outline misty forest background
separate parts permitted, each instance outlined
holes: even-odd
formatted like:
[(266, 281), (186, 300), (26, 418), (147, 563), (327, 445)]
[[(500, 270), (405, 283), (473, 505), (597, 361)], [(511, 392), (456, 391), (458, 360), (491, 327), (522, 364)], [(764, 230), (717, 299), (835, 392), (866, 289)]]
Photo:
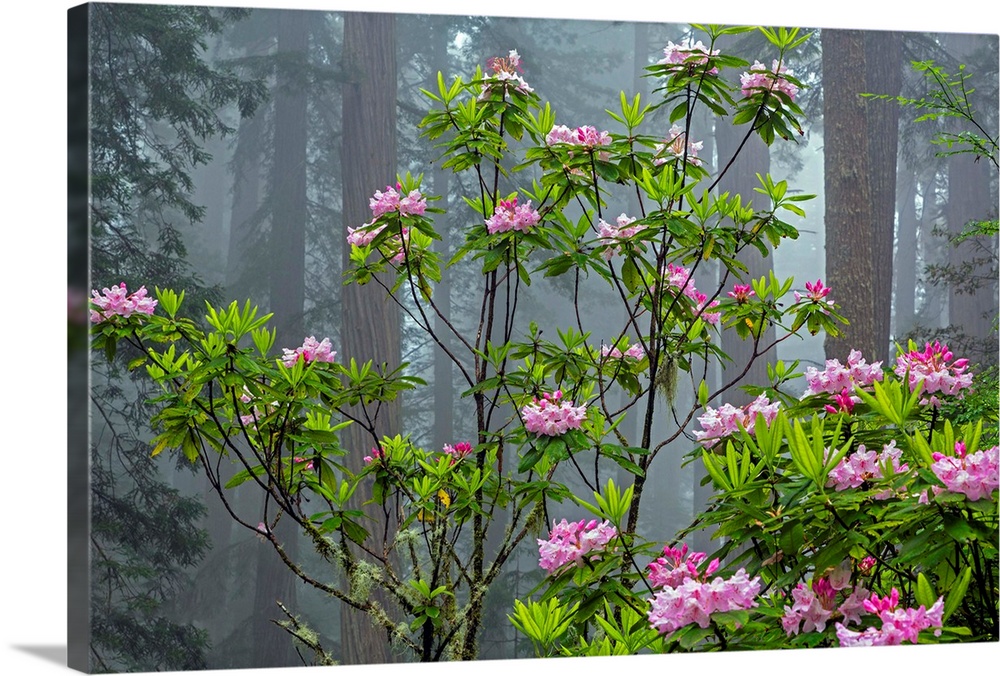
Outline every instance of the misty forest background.
[[(650, 96), (642, 68), (659, 60), (667, 41), (680, 42), (690, 28), (681, 25), (475, 17), (358, 14), (95, 4), (89, 8), (89, 42), (70, 52), (71, 75), (89, 79), (90, 118), (71, 120), (71, 141), (90, 138), (90, 202), (76, 207), (92, 227), (70, 241), (70, 276), (85, 287), (88, 246), (92, 289), (119, 283), (186, 289), (189, 313), (209, 301), (252, 300), (274, 316), (279, 346), (296, 346), (305, 336), (330, 337), (339, 359), (403, 361), (430, 385), (405, 396), (385, 432), (406, 434), (429, 449), (475, 437), (457, 379), (437, 347), (381, 299), (378, 286), (343, 287), (346, 228), (369, 221), (368, 197), (406, 171), (423, 174), (423, 193), (441, 195), (450, 212), (439, 217), (440, 251), (454, 251), (472, 217), (460, 197), (470, 191), (469, 178), (441, 170), (434, 150), (416, 128), (428, 106), (420, 88), (436, 89), (436, 73), (468, 75), (489, 57), (517, 49), (525, 62), (525, 78), (556, 111), (556, 123), (618, 131), (603, 110), (616, 104), (619, 90)], [(841, 339), (785, 341), (771, 358), (813, 366), (860, 348), (868, 360), (893, 360), (896, 342), (939, 338), (978, 364), (979, 378), (996, 377), (997, 240), (994, 235), (953, 242), (969, 221), (997, 218), (997, 171), (968, 155), (938, 156), (933, 136), (964, 131), (949, 120), (914, 122), (917, 112), (890, 101), (860, 98), (862, 92), (921, 98), (930, 86), (909, 62), (931, 60), (951, 74), (967, 64), (978, 122), (995, 138), (997, 134), (997, 36), (818, 30), (787, 64), (810, 87), (800, 97), (807, 118), (803, 137), (768, 148), (754, 135), (718, 189), (752, 197), (757, 173), (769, 173), (801, 192), (818, 194), (797, 224), (801, 235), (765, 260), (755, 251), (745, 260), (754, 275), (795, 276), (797, 289), (821, 276), (851, 322)], [(304, 620), (343, 663), (398, 661), (384, 638), (336, 602), (294, 581), (273, 549), (231, 522), (198, 469), (166, 454), (150, 458), (148, 382), (126, 375), (127, 354), (110, 363), (97, 354), (91, 362), (91, 480), (90, 591), (91, 665), (97, 671), (256, 667), (302, 664), (292, 640), (272, 621), (282, 618), (276, 598)], [(707, 501), (699, 464), (681, 466), (688, 441), (655, 463), (641, 535), (663, 541), (687, 525)], [(481, 658), (530, 657), (531, 645), (506, 620), (514, 599), (526, 595), (542, 578), (533, 539), (528, 539), (489, 595)], [(571, 288), (558, 278), (533, 282), (524, 314), (550, 333), (571, 322)], [(729, 162), (742, 135), (704, 115), (691, 133), (711, 174)], [(472, 316), (474, 262), (448, 269), (435, 295), (455, 323)], [(752, 32), (719, 47), (746, 60), (771, 63), (765, 40)], [(721, 344), (735, 362), (711, 377), (727, 380), (744, 369), (746, 347), (726, 334)], [(87, 360), (86, 325), (71, 323), (71, 361)], [(581, 309), (597, 328), (608, 299), (595, 290)], [(252, 515), (260, 499), (251, 482), (236, 489), (241, 510)], [(647, 133), (666, 133), (670, 126), (664, 109), (647, 119)], [(311, 546), (279, 532), (296, 556), (308, 558)], [(716, 285), (719, 271), (699, 267), (698, 288)], [(742, 382), (765, 383), (765, 364), (758, 360)], [(594, 330), (592, 345), (608, 339), (621, 317), (607, 317), (607, 331)], [(570, 505), (550, 505), (550, 518), (580, 518)], [(358, 467), (367, 449), (344, 440)], [(633, 213), (633, 203), (610, 204), (607, 214)], [(697, 533), (694, 549), (709, 549), (707, 533)], [(742, 393), (726, 398), (739, 406), (751, 398)], [(87, 176), (70, 175), (71, 185), (86, 185)]]

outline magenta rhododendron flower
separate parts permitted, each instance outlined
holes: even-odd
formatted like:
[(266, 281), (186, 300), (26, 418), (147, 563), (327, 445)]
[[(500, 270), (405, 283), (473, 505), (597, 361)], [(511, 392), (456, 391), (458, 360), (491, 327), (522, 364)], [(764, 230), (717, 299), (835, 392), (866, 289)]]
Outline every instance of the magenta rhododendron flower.
[(303, 457), (296, 456), (292, 460), (297, 464), (301, 464), (305, 463), (304, 469), (311, 470), (315, 469), (314, 462)]
[(627, 239), (644, 229), (645, 225), (630, 225), (638, 219), (629, 217), (623, 212), (616, 220), (615, 225), (609, 224), (600, 218), (598, 226), (600, 239), (598, 243), (606, 248), (600, 253), (604, 259), (609, 261), (613, 256), (621, 252), (621, 247), (616, 245), (622, 240)]
[[(857, 450), (844, 458), (829, 472), (827, 486), (839, 491), (856, 488), (869, 481), (876, 481), (909, 471), (908, 464), (899, 462), (903, 451), (896, 447), (896, 442), (892, 439), (878, 454), (873, 450), (867, 450), (864, 444), (859, 445)], [(887, 489), (876, 494), (874, 499), (886, 499), (892, 497), (893, 493), (892, 489)]]
[(89, 301), (99, 309), (91, 309), (90, 319), (94, 323), (99, 323), (108, 319), (113, 316), (129, 317), (133, 314), (153, 315), (158, 300), (147, 297), (147, 289), (143, 286), (133, 294), (128, 294), (125, 282), (123, 282), (110, 288), (105, 287), (100, 294), (95, 288)]
[[(931, 468), (934, 473), (945, 485), (949, 492), (962, 494), (974, 501), (990, 496), (1000, 485), (1000, 447), (996, 446), (990, 449), (978, 451), (972, 454), (966, 454), (964, 442), (958, 441), (955, 447), (956, 455), (948, 456), (938, 452), (932, 454), (934, 461)], [(935, 492), (940, 493), (942, 489), (935, 487)]]
[(727, 295), (735, 300), (739, 303), (745, 303), (749, 301), (749, 298), (755, 295), (755, 293), (750, 285), (746, 285), (734, 284), (733, 290), (728, 292)]
[[(952, 361), (953, 355), (946, 345), (936, 341), (932, 344), (927, 342), (923, 351), (913, 350), (898, 356), (894, 371), (901, 378), (906, 378), (911, 391), (915, 390), (918, 384), (923, 383), (922, 394), (933, 394), (939, 392), (943, 394), (963, 396), (961, 391), (970, 387), (972, 383), (972, 374), (967, 372), (968, 360), (963, 358)], [(936, 396), (921, 399), (921, 404), (929, 404), (936, 407), (941, 402)]]
[(528, 432), (541, 436), (559, 436), (571, 429), (580, 429), (582, 421), (586, 416), (586, 406), (575, 407), (572, 401), (560, 401), (562, 394), (561, 390), (557, 390), (554, 394), (544, 393), (542, 399), (533, 398), (531, 403), (523, 407), (521, 412), (525, 428)]
[(305, 339), (303, 345), (293, 350), (283, 348), (284, 355), (282, 359), (285, 366), (289, 368), (293, 367), (300, 358), (307, 363), (314, 362), (326, 362), (333, 363), (337, 352), (330, 351), (332, 346), (328, 338), (324, 338), (321, 342), (316, 340), (313, 335)]
[(687, 137), (685, 131), (674, 123), (663, 143), (654, 146), (654, 165), (661, 165), (672, 159), (683, 159), (686, 152), (687, 162), (695, 166), (702, 166), (702, 160), (698, 158), (698, 152), (703, 149), (704, 145), (703, 141), (693, 142), (689, 141), (685, 142)]
[[(700, 40), (693, 43), (690, 38), (685, 38), (679, 45), (669, 41), (664, 49), (664, 58), (658, 61), (658, 65), (668, 65), (671, 72), (696, 72), (696, 67), (709, 63), (709, 57), (718, 55), (721, 51), (717, 50), (710, 51)], [(714, 75), (719, 72), (718, 67), (713, 67), (707, 72)]]
[(595, 520), (571, 522), (564, 519), (559, 523), (553, 523), (553, 528), (547, 540), (538, 539), (539, 551), (539, 566), (551, 575), (569, 565), (581, 565), (586, 557), (595, 558), (599, 552), (603, 551), (611, 540), (617, 536), (617, 530), (609, 521), (599, 522)]
[(363, 458), (364, 462), (369, 465), (377, 461), (388, 460), (388, 454), (382, 446), (371, 447), (370, 454)]
[(499, 200), (493, 215), (485, 223), (489, 234), (512, 231), (526, 232), (532, 227), (538, 224), (540, 220), (540, 215), (538, 211), (533, 209), (530, 199), (526, 204), (518, 205), (516, 195), (512, 200)]
[(834, 306), (833, 301), (827, 300), (826, 297), (832, 288), (824, 286), (821, 280), (817, 279), (815, 283), (805, 282), (806, 293), (802, 294), (797, 291), (793, 293), (796, 303), (800, 302), (804, 299), (816, 303), (828, 306)]
[(760, 590), (760, 576), (751, 579), (741, 567), (729, 580), (718, 576), (711, 581), (697, 577), (685, 577), (676, 587), (665, 586), (650, 599), (651, 609), (646, 613), (652, 627), (667, 635), (688, 624), (696, 623), (703, 628), (708, 628), (712, 613), (752, 608), (757, 606), (756, 597)]
[(784, 66), (779, 64), (777, 60), (773, 60), (771, 70), (767, 69), (765, 65), (756, 60), (748, 72), (744, 72), (741, 78), (741, 85), (743, 96), (748, 97), (762, 91), (781, 92), (787, 95), (790, 99), (794, 99), (798, 91), (798, 87), (787, 80), (783, 75), (791, 76), (795, 74)]
[(456, 461), (465, 457), (472, 453), (473, 447), (471, 443), (467, 442), (459, 442), (453, 445), (445, 444), (442, 450), (445, 454), (452, 456), (453, 460)]
[(739, 425), (743, 426), (749, 434), (753, 434), (758, 413), (762, 414), (766, 423), (770, 425), (777, 415), (780, 405), (779, 400), (771, 403), (765, 394), (761, 394), (751, 403), (743, 407), (736, 407), (727, 403), (716, 409), (707, 406), (706, 412), (698, 418), (703, 430), (694, 432), (697, 441), (707, 448), (713, 446), (719, 439), (739, 433)]

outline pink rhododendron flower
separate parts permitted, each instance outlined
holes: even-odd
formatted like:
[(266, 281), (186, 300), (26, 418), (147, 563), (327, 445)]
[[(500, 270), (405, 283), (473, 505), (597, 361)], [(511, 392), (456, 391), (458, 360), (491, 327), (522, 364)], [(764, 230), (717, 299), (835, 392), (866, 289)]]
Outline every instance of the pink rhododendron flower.
[(537, 435), (554, 436), (559, 436), (571, 429), (580, 429), (582, 421), (586, 416), (586, 406), (575, 407), (572, 401), (560, 402), (562, 395), (561, 390), (557, 390), (554, 394), (544, 393), (542, 399), (533, 398), (531, 403), (523, 407), (521, 411), (525, 428), (529, 432)]
[(697, 441), (706, 448), (713, 446), (719, 439), (739, 433), (740, 424), (751, 436), (754, 431), (757, 413), (761, 413), (768, 426), (774, 420), (780, 407), (780, 401), (771, 403), (765, 394), (761, 394), (754, 401), (747, 405), (739, 408), (727, 403), (716, 409), (707, 406), (706, 412), (698, 418), (703, 430), (694, 432)]
[(755, 295), (755, 293), (750, 285), (746, 285), (734, 284), (733, 290), (726, 293), (729, 297), (734, 299), (739, 303), (745, 303), (749, 301), (749, 298)]
[(510, 200), (500, 200), (493, 215), (485, 223), (489, 234), (512, 231), (526, 232), (532, 227), (538, 224), (540, 220), (540, 215), (538, 211), (533, 209), (530, 199), (526, 204), (518, 205), (516, 196)]
[[(942, 628), (943, 610), (943, 597), (938, 599), (929, 610), (922, 606), (915, 608), (898, 608), (899, 591), (894, 588), (889, 597), (881, 599), (874, 594), (863, 601), (864, 608), (870, 613), (877, 615), (882, 622), (881, 628), (870, 627), (861, 632), (850, 631), (841, 623), (836, 623), (836, 634), (842, 647), (885, 645), (898, 645), (904, 642), (917, 643), (920, 631), (933, 627)], [(940, 628), (934, 633), (940, 636)]]
[(384, 224), (375, 226), (374, 220), (357, 228), (352, 228), (348, 225), (348, 231), (347, 242), (352, 245), (357, 246), (366, 246), (372, 242), (382, 230), (388, 227)]
[[(868, 481), (876, 481), (909, 471), (908, 465), (900, 462), (902, 450), (896, 447), (896, 443), (893, 439), (878, 453), (872, 450), (867, 450), (864, 444), (859, 445), (857, 450), (844, 458), (829, 472), (827, 486), (839, 491), (856, 488)], [(876, 494), (874, 499), (886, 499), (892, 497), (893, 493), (892, 489), (887, 489)], [(890, 474), (886, 475), (884, 470), (889, 470)]]
[[(721, 51), (717, 50), (710, 51), (700, 40), (692, 44), (691, 38), (685, 38), (679, 45), (669, 41), (664, 49), (664, 58), (658, 61), (658, 65), (668, 65), (671, 72), (682, 72), (686, 70), (693, 73), (696, 67), (709, 63), (709, 57), (718, 55)], [(714, 75), (719, 72), (718, 67), (713, 67), (707, 72)]]
[(562, 125), (555, 125), (546, 137), (546, 145), (568, 144), (592, 149), (598, 147), (609, 145), (612, 140), (610, 134), (606, 131), (598, 131), (594, 126), (585, 126), (579, 127), (574, 130)]
[(363, 460), (368, 466), (374, 462), (388, 459), (388, 454), (382, 446), (371, 447), (370, 455), (364, 456)]
[[(520, 56), (516, 50), (510, 50), (507, 58), (499, 57), (490, 57), (487, 61), (487, 69), (493, 72), (492, 79), (502, 84), (509, 82), (517, 90), (523, 93), (529, 93), (533, 91), (520, 74), (523, 70)], [(487, 86), (480, 98), (484, 98), (491, 85)]]
[(611, 358), (615, 359), (630, 358), (637, 360), (643, 359), (647, 354), (640, 343), (634, 343), (623, 352), (617, 347), (606, 345), (602, 345), (601, 350), (601, 358)]
[(616, 225), (609, 224), (602, 219), (599, 220), (599, 245), (606, 247), (601, 253), (602, 257), (608, 261), (615, 255), (621, 253), (621, 247), (616, 245), (622, 240), (627, 239), (644, 229), (645, 225), (630, 225), (638, 219), (629, 217), (623, 212), (616, 220)]
[(585, 558), (594, 559), (618, 533), (616, 529), (608, 520), (600, 523), (595, 520), (571, 522), (564, 519), (559, 523), (553, 523), (553, 528), (547, 540), (538, 539), (539, 551), (539, 566), (551, 575), (569, 565), (581, 565)]
[(652, 627), (667, 635), (688, 624), (696, 623), (703, 628), (708, 628), (712, 613), (757, 607), (756, 597), (760, 590), (760, 577), (750, 578), (742, 567), (729, 579), (717, 577), (710, 581), (700, 579), (696, 577), (686, 577), (676, 587), (665, 586), (650, 599), (651, 609), (646, 613)]
[(823, 599), (811, 588), (804, 583), (799, 583), (792, 592), (793, 605), (786, 607), (782, 620), (782, 627), (788, 636), (796, 635), (801, 631), (807, 633), (815, 631), (822, 632), (833, 613), (833, 607), (824, 606)]
[[(1000, 447), (996, 446), (990, 449), (978, 451), (972, 454), (966, 454), (964, 442), (958, 441), (955, 448), (956, 456), (947, 456), (938, 452), (932, 454), (934, 462), (931, 467), (932, 471), (945, 485), (949, 492), (963, 494), (970, 500), (975, 501), (989, 496), (1000, 487)], [(935, 487), (935, 492), (939, 493), (942, 489)]]
[(315, 468), (313, 460), (308, 460), (303, 457), (295, 456), (292, 460), (297, 464), (306, 463), (303, 469), (312, 470)]
[(668, 545), (664, 547), (663, 556), (648, 564), (648, 581), (652, 587), (677, 587), (689, 578), (707, 580), (718, 568), (720, 563), (718, 558), (712, 560), (706, 567), (704, 571), (698, 571), (698, 567), (707, 559), (707, 554), (700, 552), (692, 552), (688, 554), (688, 546), (684, 544), (679, 548), (673, 548)]
[(703, 149), (704, 145), (703, 141), (693, 142), (689, 141), (685, 143), (686, 139), (686, 132), (674, 123), (663, 143), (654, 146), (654, 165), (661, 165), (672, 159), (683, 159), (686, 152), (687, 162), (695, 166), (702, 166), (702, 160), (698, 158), (698, 152)]
[(126, 284), (123, 282), (110, 288), (105, 287), (100, 294), (95, 288), (89, 301), (99, 309), (91, 309), (90, 319), (94, 323), (99, 323), (115, 316), (127, 318), (134, 314), (152, 315), (158, 302), (157, 300), (147, 296), (147, 289), (143, 286), (132, 294), (128, 294)]
[[(914, 350), (898, 356), (894, 371), (901, 378), (907, 378), (910, 390), (915, 390), (918, 384), (923, 383), (922, 394), (930, 395), (939, 392), (943, 394), (962, 396), (962, 390), (969, 388), (972, 383), (972, 374), (967, 372), (968, 360), (963, 358), (952, 361), (953, 355), (947, 346), (936, 341), (932, 344), (927, 342), (923, 351)], [(921, 404), (929, 404), (936, 407), (940, 404), (940, 400), (934, 396), (921, 399)]]
[(825, 287), (819, 278), (815, 283), (807, 282), (805, 286), (807, 293), (802, 295), (797, 291), (793, 293), (796, 303), (800, 302), (804, 299), (816, 303), (823, 305), (830, 306), (834, 305), (833, 301), (826, 300), (826, 297), (831, 290), (831, 287)]
[[(853, 392), (854, 386), (870, 387), (874, 381), (882, 381), (883, 373), (880, 360), (869, 365), (859, 350), (851, 350), (845, 367), (836, 359), (826, 359), (825, 368), (821, 371), (812, 366), (806, 369), (805, 378), (808, 386), (802, 396), (805, 397), (821, 393), (842, 394), (844, 390)], [(861, 398), (852, 398), (855, 403), (859, 403)]]
[(743, 96), (748, 97), (762, 91), (781, 92), (787, 95), (790, 99), (794, 99), (799, 90), (797, 86), (788, 81), (783, 75), (791, 76), (795, 74), (783, 65), (779, 66), (778, 60), (773, 60), (772, 67), (769, 71), (761, 62), (755, 61), (748, 72), (744, 72), (741, 78), (741, 85)]
[(402, 215), (424, 215), (426, 207), (426, 200), (418, 190), (412, 190), (406, 196), (401, 196), (397, 190), (401, 189), (401, 184), (397, 183), (395, 188), (389, 186), (384, 191), (376, 191), (369, 203), (375, 220), (386, 213), (397, 211)]
[(473, 447), (471, 443), (467, 442), (459, 442), (453, 445), (445, 444), (442, 450), (445, 454), (452, 456), (453, 460), (456, 461), (465, 457), (472, 453)]
[(329, 339), (325, 338), (320, 342), (316, 340), (314, 336), (307, 337), (302, 346), (292, 350), (283, 347), (284, 355), (282, 359), (285, 366), (289, 368), (293, 367), (300, 358), (307, 363), (314, 362), (326, 362), (333, 363), (337, 352), (330, 351), (332, 346)]
[(694, 311), (706, 324), (717, 325), (721, 318), (721, 312), (708, 312), (709, 308), (715, 308), (720, 304), (716, 299), (707, 304), (707, 295), (697, 290), (691, 278), (691, 273), (689, 269), (668, 263), (665, 269), (661, 269), (661, 274), (666, 280), (668, 285), (679, 290), (694, 303)]

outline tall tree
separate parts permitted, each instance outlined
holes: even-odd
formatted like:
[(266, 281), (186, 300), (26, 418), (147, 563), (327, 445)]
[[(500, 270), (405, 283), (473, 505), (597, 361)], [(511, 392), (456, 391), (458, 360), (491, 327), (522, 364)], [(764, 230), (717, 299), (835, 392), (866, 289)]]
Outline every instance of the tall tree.
[[(888, 363), (890, 342), (890, 325), (892, 302), (893, 256), (899, 128), (899, 108), (896, 101), (873, 100), (866, 101), (865, 112), (868, 118), (868, 148), (870, 196), (872, 201), (872, 226), (874, 238), (873, 258), (874, 286), (874, 323), (875, 351), (870, 358)], [(867, 31), (865, 35), (866, 63), (865, 85), (868, 92), (896, 97), (900, 94), (902, 83), (902, 34), (897, 32)]]
[(865, 80), (857, 75), (866, 68), (865, 31), (824, 29), (821, 34), (823, 81), (823, 113), (826, 264), (827, 285), (834, 287), (833, 296), (850, 322), (837, 337), (826, 336), (825, 349), (827, 357), (845, 360), (851, 349), (859, 349), (866, 355), (876, 354), (878, 342), (874, 324), (876, 299), (873, 262), (876, 243), (869, 176), (870, 170), (868, 153), (857, 150), (868, 148), (869, 136), (865, 104), (860, 95), (866, 88)]
[[(395, 183), (396, 159), (396, 61), (395, 18), (393, 14), (344, 13), (343, 70), (346, 80), (343, 90), (342, 114), (343, 128), (341, 159), (343, 186), (343, 234), (346, 238), (348, 227), (356, 227), (372, 219), (368, 200), (373, 191)], [(384, 288), (372, 283), (364, 286), (353, 284), (343, 289), (341, 345), (345, 359), (372, 360), (378, 369), (394, 369), (400, 364), (400, 317), (394, 305), (386, 301)], [(344, 663), (383, 663), (390, 660), (386, 637), (376, 630), (368, 618), (353, 609), (344, 607), (341, 623), (342, 659)], [(363, 452), (377, 444), (382, 435), (400, 433), (401, 409), (399, 400), (382, 407), (374, 424), (375, 435), (367, 434), (360, 424), (348, 427), (342, 442), (347, 452), (345, 463), (351, 471), (361, 471)], [(376, 524), (383, 523), (389, 516), (371, 504), (365, 508)], [(350, 249), (344, 247), (343, 267), (348, 268)], [(364, 420), (364, 411), (356, 409), (349, 413)], [(368, 497), (355, 493), (358, 505)]]
[[(100, 288), (125, 281), (133, 290), (140, 284), (185, 287), (195, 302), (210, 294), (188, 267), (181, 227), (198, 223), (204, 210), (192, 198), (192, 171), (212, 159), (204, 148), (208, 139), (232, 132), (220, 110), (237, 104), (242, 114), (251, 114), (264, 92), (261, 82), (245, 81), (230, 70), (213, 67), (204, 57), (209, 43), (231, 22), (246, 15), (245, 11), (199, 8), (94, 4), (76, 9), (73, 20), (85, 23), (90, 47), (89, 62), (89, 130), (91, 285)], [(86, 653), (71, 652), (72, 666), (87, 671), (185, 669), (204, 668), (207, 635), (194, 625), (170, 621), (163, 611), (186, 581), (189, 568), (203, 557), (207, 541), (196, 525), (204, 510), (198, 500), (182, 497), (162, 479), (160, 459), (151, 459), (147, 431), (150, 409), (141, 404), (148, 397), (122, 374), (117, 361), (92, 363), (91, 406), (95, 429), (89, 451), (90, 528), (90, 557), (74, 550), (73, 568), (90, 561), (90, 635)]]
[[(270, 226), (269, 308), (274, 314), (273, 321), (281, 344), (297, 344), (304, 337), (303, 316), (305, 296), (306, 167), (307, 109), (306, 80), (303, 75), (308, 52), (308, 13), (300, 11), (280, 11), (275, 14), (277, 39), (273, 155), (269, 182)], [(280, 601), (288, 607), (295, 607), (296, 579), (270, 546), (258, 549), (253, 626), (253, 663), (255, 667), (289, 666), (299, 663), (291, 642), (272, 622), (285, 619), (275, 603)], [(291, 519), (282, 519), (272, 531), (280, 540), (287, 556), (296, 559), (298, 552), (298, 531)], [(262, 518), (274, 519), (273, 506), (266, 503), (261, 506)]]

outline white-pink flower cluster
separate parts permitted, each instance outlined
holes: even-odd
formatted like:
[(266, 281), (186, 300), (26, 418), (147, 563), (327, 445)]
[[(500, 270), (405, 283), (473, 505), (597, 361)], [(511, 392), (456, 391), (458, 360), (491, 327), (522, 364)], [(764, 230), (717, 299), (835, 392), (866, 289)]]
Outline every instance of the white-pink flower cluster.
[[(664, 58), (658, 61), (658, 65), (668, 65), (671, 72), (682, 72), (687, 69), (708, 63), (709, 57), (718, 55), (721, 51), (717, 50), (710, 51), (700, 40), (693, 43), (690, 38), (685, 38), (679, 45), (669, 41), (664, 49)], [(707, 73), (715, 75), (719, 72), (718, 67), (712, 67)]]
[(395, 188), (388, 186), (385, 191), (376, 191), (370, 201), (370, 207), (375, 219), (387, 213), (397, 211), (402, 215), (424, 215), (426, 207), (426, 200), (418, 189), (411, 190), (407, 195), (403, 196), (396, 190), (401, 190), (401, 186), (398, 182)]
[[(827, 487), (832, 487), (837, 491), (857, 488), (867, 481), (876, 481), (909, 471), (908, 464), (900, 462), (902, 450), (896, 447), (896, 442), (893, 440), (884, 446), (881, 452), (866, 449), (865, 445), (861, 444), (856, 451), (843, 458), (829, 473)], [(887, 499), (894, 494), (891, 488), (880, 492), (873, 497), (876, 499)]]
[(509, 200), (500, 200), (492, 216), (485, 222), (487, 229), (490, 234), (512, 231), (526, 232), (532, 227), (538, 224), (540, 220), (540, 215), (538, 211), (533, 209), (531, 201), (521, 205), (517, 205), (517, 196)]
[(769, 71), (766, 66), (758, 61), (754, 62), (749, 72), (744, 72), (741, 78), (741, 85), (743, 96), (748, 97), (761, 91), (782, 92), (790, 99), (794, 99), (799, 90), (797, 86), (788, 81), (784, 76), (791, 76), (795, 74), (783, 65), (779, 65), (778, 60), (773, 60), (772, 67)]
[[(846, 366), (841, 364), (838, 359), (830, 359), (825, 361), (825, 367), (822, 371), (811, 366), (806, 369), (805, 378), (808, 386), (802, 396), (803, 398), (820, 393), (839, 394), (846, 389), (852, 393), (855, 385), (870, 387), (874, 381), (882, 381), (883, 373), (880, 360), (868, 365), (860, 351), (851, 349)], [(861, 402), (859, 397), (851, 397), (855, 403)]]
[(630, 238), (645, 228), (645, 225), (630, 225), (638, 220), (623, 213), (616, 220), (616, 224), (612, 225), (600, 218), (598, 225), (599, 231), (599, 245), (606, 247), (600, 254), (607, 262), (615, 255), (621, 253), (621, 247), (617, 246), (622, 240)]
[(129, 317), (133, 314), (139, 314), (152, 315), (158, 302), (157, 300), (147, 296), (147, 289), (143, 286), (132, 294), (128, 294), (126, 284), (123, 282), (110, 288), (105, 287), (100, 294), (95, 288), (89, 301), (99, 309), (91, 309), (90, 317), (92, 323), (99, 323), (108, 319), (113, 316)]
[(642, 343), (634, 343), (623, 352), (618, 347), (606, 345), (602, 345), (601, 350), (601, 358), (608, 358), (619, 359), (626, 358), (631, 358), (636, 360), (640, 360), (646, 356), (646, 353), (641, 344)]
[(703, 149), (704, 141), (691, 142), (686, 140), (686, 132), (674, 123), (663, 143), (654, 146), (654, 165), (661, 165), (672, 159), (683, 159), (686, 152), (687, 162), (694, 166), (702, 166), (702, 160), (698, 158), (698, 152)]
[(967, 455), (964, 442), (960, 441), (955, 444), (956, 455), (949, 456), (936, 452), (932, 455), (934, 462), (931, 467), (932, 471), (945, 485), (948, 491), (965, 495), (970, 500), (975, 501), (989, 496), (1000, 487), (1000, 447), (996, 446)]
[(546, 138), (547, 145), (565, 144), (593, 148), (609, 145), (612, 140), (608, 131), (598, 131), (594, 126), (582, 126), (572, 130), (564, 125), (556, 125), (551, 129)]
[[(836, 634), (842, 647), (889, 645), (899, 645), (904, 642), (917, 643), (920, 631), (933, 627), (941, 628), (943, 620), (943, 598), (939, 598), (928, 610), (922, 605), (917, 608), (898, 608), (899, 592), (893, 587), (889, 597), (881, 599), (873, 594), (863, 602), (865, 609), (870, 613), (877, 615), (882, 622), (881, 628), (871, 627), (862, 632), (848, 630), (842, 623), (836, 623)], [(940, 628), (934, 634), (940, 635)]]
[(539, 551), (539, 566), (550, 574), (555, 574), (566, 566), (582, 564), (585, 558), (595, 559), (599, 552), (603, 551), (611, 540), (617, 536), (617, 530), (609, 521), (599, 522), (597, 520), (572, 522), (563, 519), (560, 523), (553, 522), (553, 528), (547, 540), (538, 539)]
[[(923, 383), (922, 394), (931, 395), (938, 392), (948, 395), (961, 395), (961, 391), (972, 386), (972, 374), (968, 372), (968, 360), (963, 358), (952, 361), (953, 354), (946, 345), (936, 341), (932, 344), (927, 342), (923, 351), (913, 350), (898, 356), (894, 371), (901, 378), (907, 378), (910, 390), (915, 390), (919, 383)], [(941, 403), (937, 397), (922, 398), (921, 403), (937, 406)]]
[(721, 318), (721, 312), (709, 312), (708, 309), (717, 307), (719, 303), (718, 299), (706, 304), (707, 295), (697, 290), (691, 277), (691, 273), (689, 269), (669, 263), (661, 273), (669, 286), (680, 290), (682, 294), (692, 300), (695, 304), (695, 311), (706, 324), (717, 325)]
[[(522, 71), (520, 54), (515, 50), (510, 50), (507, 58), (499, 57), (490, 57), (487, 61), (487, 68), (493, 72), (493, 79), (501, 83), (510, 82), (515, 89), (523, 93), (530, 93), (534, 90), (529, 86), (520, 74)], [(489, 89), (488, 85), (480, 98), (484, 98)]]
[(697, 441), (706, 448), (713, 446), (718, 440), (739, 433), (740, 424), (750, 435), (754, 433), (757, 413), (762, 414), (767, 425), (771, 424), (777, 415), (780, 407), (780, 401), (770, 402), (766, 395), (761, 394), (751, 403), (743, 407), (736, 407), (728, 403), (724, 404), (717, 409), (706, 407), (706, 412), (697, 418), (703, 430), (694, 432)]
[(572, 401), (560, 401), (562, 394), (561, 389), (553, 393), (544, 393), (542, 399), (533, 398), (531, 403), (524, 406), (521, 411), (525, 428), (528, 432), (541, 436), (559, 436), (571, 429), (580, 429), (582, 422), (586, 416), (586, 406), (574, 406)]
[(282, 358), (284, 365), (289, 368), (293, 367), (301, 358), (305, 363), (315, 362), (324, 362), (333, 363), (337, 353), (331, 350), (332, 346), (329, 338), (325, 338), (321, 341), (317, 341), (313, 335), (305, 339), (303, 345), (293, 350), (283, 348), (284, 355)]
[(696, 623), (702, 628), (708, 628), (712, 613), (752, 608), (758, 606), (756, 598), (760, 590), (760, 577), (750, 578), (741, 567), (732, 577), (725, 579), (720, 576), (709, 581), (700, 576), (685, 577), (677, 586), (665, 586), (650, 599), (651, 608), (647, 614), (651, 626), (666, 636), (689, 624)]

